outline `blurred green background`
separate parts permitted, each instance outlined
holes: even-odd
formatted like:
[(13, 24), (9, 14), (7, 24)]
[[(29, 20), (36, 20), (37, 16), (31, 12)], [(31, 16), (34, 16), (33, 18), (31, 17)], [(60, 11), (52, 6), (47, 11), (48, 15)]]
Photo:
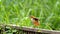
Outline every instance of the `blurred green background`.
[(22, 26), (33, 27), (33, 24), (32, 24), (30, 19), (29, 16), (32, 15), (40, 19), (40, 27), (39, 28), (53, 30), (60, 30), (60, 0), (0, 0), (0, 24), (14, 24)]

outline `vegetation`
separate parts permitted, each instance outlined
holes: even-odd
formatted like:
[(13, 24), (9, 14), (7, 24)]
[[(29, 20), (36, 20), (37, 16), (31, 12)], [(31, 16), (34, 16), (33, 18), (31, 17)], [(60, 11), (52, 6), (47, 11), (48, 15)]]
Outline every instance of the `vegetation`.
[(21, 26), (33, 27), (35, 25), (32, 24), (30, 19), (29, 16), (32, 15), (40, 19), (40, 24), (39, 28), (53, 30), (60, 30), (60, 0), (0, 0), (0, 24), (15, 24)]

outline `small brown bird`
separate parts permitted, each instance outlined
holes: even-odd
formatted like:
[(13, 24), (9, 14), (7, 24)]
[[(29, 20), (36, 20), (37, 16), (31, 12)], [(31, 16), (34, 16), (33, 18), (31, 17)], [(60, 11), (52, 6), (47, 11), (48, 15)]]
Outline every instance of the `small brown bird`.
[(39, 26), (39, 21), (38, 23), (39, 19), (33, 16), (31, 16), (31, 20), (32, 22), (35, 26)]

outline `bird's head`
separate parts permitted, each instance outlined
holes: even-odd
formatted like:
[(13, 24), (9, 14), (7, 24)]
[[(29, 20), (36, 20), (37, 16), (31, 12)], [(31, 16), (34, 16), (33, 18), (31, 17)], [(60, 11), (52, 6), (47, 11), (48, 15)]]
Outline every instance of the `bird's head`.
[(36, 18), (34, 16), (30, 16), (30, 18)]

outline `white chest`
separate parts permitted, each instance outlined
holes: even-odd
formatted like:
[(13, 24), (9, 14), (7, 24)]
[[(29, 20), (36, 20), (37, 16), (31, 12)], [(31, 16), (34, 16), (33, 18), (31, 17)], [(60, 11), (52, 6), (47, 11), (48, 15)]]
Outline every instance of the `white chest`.
[(32, 22), (36, 22), (35, 21), (32, 17), (31, 20)]

